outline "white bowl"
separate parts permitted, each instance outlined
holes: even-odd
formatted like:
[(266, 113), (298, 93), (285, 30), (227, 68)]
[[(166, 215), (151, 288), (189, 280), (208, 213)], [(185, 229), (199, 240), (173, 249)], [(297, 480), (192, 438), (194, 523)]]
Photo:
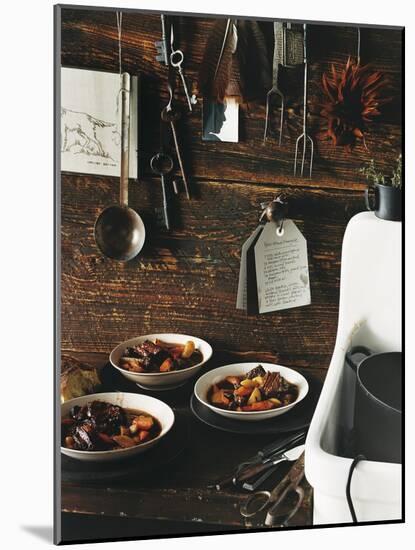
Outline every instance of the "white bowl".
[(67, 417), (71, 408), (76, 405), (82, 406), (91, 401), (98, 400), (120, 406), (124, 408), (140, 411), (147, 413), (157, 419), (161, 426), (161, 431), (159, 435), (150, 441), (142, 443), (134, 447), (119, 449), (99, 451), (84, 451), (71, 449), (61, 446), (62, 453), (73, 458), (85, 461), (109, 461), (122, 459), (143, 453), (158, 443), (168, 432), (173, 426), (175, 419), (173, 410), (165, 403), (155, 398), (139, 394), (116, 392), (111, 392), (107, 393), (101, 393), (84, 396), (67, 401), (61, 407), (61, 412), (62, 418)]
[[(126, 378), (134, 382), (139, 386), (145, 389), (152, 390), (166, 390), (178, 387), (186, 383), (189, 378), (193, 377), (212, 356), (212, 347), (205, 341), (199, 338), (183, 334), (163, 333), (139, 336), (125, 341), (113, 349), (109, 357), (111, 364)], [(145, 373), (135, 373), (119, 367), (119, 362), (124, 352), (125, 348), (134, 346), (142, 343), (147, 340), (154, 341), (159, 339), (167, 343), (173, 343), (184, 344), (190, 340), (194, 342), (195, 346), (203, 355), (203, 360), (199, 363), (191, 367), (176, 371), (167, 372)]]
[[(236, 363), (220, 367), (208, 372), (199, 378), (196, 383), (194, 388), (194, 392), (197, 399), (216, 413), (235, 420), (256, 421), (267, 419), (281, 415), (289, 411), (305, 398), (308, 392), (309, 388), (308, 382), (301, 374), (294, 370), (283, 366), (273, 364), (257, 362), (249, 362), (245, 363)], [(263, 411), (234, 411), (222, 409), (213, 405), (208, 402), (208, 392), (212, 385), (219, 382), (228, 376), (233, 375), (239, 376), (247, 373), (258, 365), (262, 365), (265, 371), (278, 372), (290, 383), (297, 385), (298, 389), (298, 397), (293, 403), (274, 409)]]

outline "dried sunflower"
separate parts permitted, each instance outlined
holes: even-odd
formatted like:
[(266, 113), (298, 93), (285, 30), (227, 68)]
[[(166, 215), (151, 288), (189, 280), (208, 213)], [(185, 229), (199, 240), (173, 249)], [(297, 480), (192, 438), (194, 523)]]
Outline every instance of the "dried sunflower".
[(364, 134), (367, 124), (380, 114), (379, 106), (391, 100), (381, 95), (386, 83), (384, 75), (378, 71), (372, 71), (369, 65), (363, 66), (354, 62), (349, 58), (344, 69), (337, 72), (333, 64), (330, 73), (323, 73), (322, 80), (322, 87), (325, 94), (325, 98), (320, 115), (327, 120), (327, 127), (324, 133), (336, 145), (346, 146), (351, 149), (356, 143), (357, 139), (361, 139), (366, 147)]

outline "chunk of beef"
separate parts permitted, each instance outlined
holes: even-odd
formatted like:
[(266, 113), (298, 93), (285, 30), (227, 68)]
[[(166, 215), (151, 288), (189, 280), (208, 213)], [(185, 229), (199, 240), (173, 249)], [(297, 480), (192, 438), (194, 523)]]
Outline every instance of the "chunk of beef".
[(147, 340), (139, 346), (141, 352), (144, 356), (147, 355), (157, 355), (163, 351), (164, 351), (159, 345), (155, 344), (152, 342)]
[(252, 379), (258, 376), (264, 376), (266, 373), (265, 369), (261, 366), (263, 365), (258, 365), (258, 366), (252, 369), (246, 374), (246, 378), (251, 379)]
[(265, 377), (263, 386), (262, 391), (267, 398), (277, 396), (280, 390), (281, 378), (280, 374), (277, 372), (267, 372)]
[(92, 403), (88, 403), (88, 417), (94, 420), (97, 427), (98, 431), (111, 435), (118, 432), (121, 425), (126, 425), (126, 416), (124, 410), (119, 406), (99, 401), (93, 401)]
[(127, 347), (124, 351), (123, 356), (132, 358), (136, 358), (140, 359), (142, 356), (141, 352), (140, 351), (137, 347)]
[(91, 421), (84, 421), (83, 423), (76, 426), (75, 427), (72, 432), (72, 436), (74, 441), (74, 448), (78, 450), (86, 450), (88, 451), (95, 450), (96, 446), (96, 440), (97, 438), (95, 426)]

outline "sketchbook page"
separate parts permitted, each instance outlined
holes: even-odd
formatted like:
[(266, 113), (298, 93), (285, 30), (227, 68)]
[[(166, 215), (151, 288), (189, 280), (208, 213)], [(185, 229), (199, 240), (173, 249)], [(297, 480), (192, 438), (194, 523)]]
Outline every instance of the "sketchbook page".
[[(120, 89), (120, 74), (79, 69), (61, 68), (61, 167), (63, 171), (111, 176), (120, 176), (120, 110), (116, 107)], [(130, 140), (129, 173), (130, 178), (137, 179), (137, 133), (138, 77), (134, 75), (131, 79), (130, 110)]]

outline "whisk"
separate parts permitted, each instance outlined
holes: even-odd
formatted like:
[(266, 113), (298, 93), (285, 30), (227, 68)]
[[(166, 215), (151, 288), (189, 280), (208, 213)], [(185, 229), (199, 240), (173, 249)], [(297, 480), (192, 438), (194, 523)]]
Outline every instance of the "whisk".
[(307, 153), (309, 143), (310, 145), (309, 177), (312, 178), (312, 172), (314, 152), (314, 141), (308, 133), (307, 126), (307, 99), (308, 77), (307, 43), (307, 39), (306, 34), (308, 25), (304, 24), (303, 27), (304, 38), (303, 42), (304, 46), (304, 89), (303, 112), (303, 130), (296, 141), (294, 165), (294, 176), (297, 176), (297, 170), (298, 154), (300, 145), (302, 142), (302, 154), (300, 174), (302, 177), (304, 174), (304, 169)]

